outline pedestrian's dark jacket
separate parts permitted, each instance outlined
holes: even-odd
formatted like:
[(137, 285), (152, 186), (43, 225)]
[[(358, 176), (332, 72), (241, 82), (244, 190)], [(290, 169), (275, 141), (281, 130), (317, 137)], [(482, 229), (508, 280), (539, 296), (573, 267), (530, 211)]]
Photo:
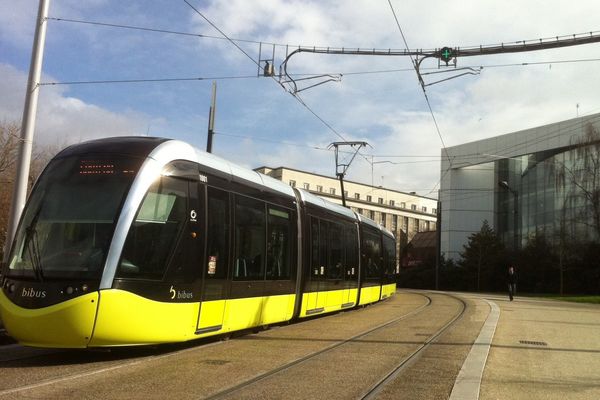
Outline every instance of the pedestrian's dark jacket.
[(517, 274), (515, 269), (511, 275), (510, 270), (507, 274), (507, 281), (509, 284), (513, 284), (517, 283)]

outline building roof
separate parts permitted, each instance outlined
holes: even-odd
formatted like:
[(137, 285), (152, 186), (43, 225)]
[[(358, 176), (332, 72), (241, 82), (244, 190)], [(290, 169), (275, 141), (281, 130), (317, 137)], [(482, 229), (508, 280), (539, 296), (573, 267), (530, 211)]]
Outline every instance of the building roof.
[(414, 249), (434, 248), (436, 247), (437, 233), (436, 231), (426, 231), (424, 232), (419, 232), (415, 234), (410, 243)]
[[(297, 169), (282, 166), (276, 167), (261, 166), (261, 167), (254, 168), (255, 171), (264, 169), (268, 171), (285, 170), (292, 171), (309, 175), (333, 180), (338, 181), (337, 177), (328, 176), (319, 174)], [(383, 188), (379, 186), (375, 186), (359, 182), (344, 180), (344, 182), (363, 186), (376, 189), (382, 189), (387, 191), (405, 195), (427, 199), (437, 201), (437, 199), (435, 198), (423, 196), (416, 194), (416, 192), (406, 192), (388, 188)]]

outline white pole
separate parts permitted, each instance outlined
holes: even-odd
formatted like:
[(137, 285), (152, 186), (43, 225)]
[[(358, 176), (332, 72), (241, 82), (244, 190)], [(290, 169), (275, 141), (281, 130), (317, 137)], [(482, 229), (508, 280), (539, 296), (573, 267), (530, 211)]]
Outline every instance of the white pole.
[(39, 85), (41, 74), (45, 40), (49, 5), (49, 0), (40, 0), (39, 6), (29, 74), (22, 121), (21, 133), (21, 137), (17, 161), (17, 166), (15, 183), (12, 200), (7, 235), (7, 239), (4, 249), (4, 259), (8, 261), (8, 253), (16, 232), (17, 226), (26, 201), (33, 139), (39, 91)]

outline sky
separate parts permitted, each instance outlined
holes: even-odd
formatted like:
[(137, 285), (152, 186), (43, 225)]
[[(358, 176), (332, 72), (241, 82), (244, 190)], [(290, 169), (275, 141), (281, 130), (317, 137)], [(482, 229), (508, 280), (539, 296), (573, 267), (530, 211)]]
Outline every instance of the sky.
[[(456, 67), (483, 67), (478, 75), (467, 75), (425, 87), (431, 111), (409, 57), (297, 54), (289, 58), (287, 71), (296, 79), (310, 75), (330, 74), (342, 78), (303, 90), (295, 98), (279, 79), (259, 76), (258, 60), (273, 58), (276, 72), (288, 53), (299, 46), (380, 49), (437, 49), (497, 44), (599, 31), (600, 2), (592, 0), (524, 0), (456, 0), (359, 0), (349, 1), (273, 0), (267, 1), (143, 0), (50, 0), (49, 16), (34, 142), (41, 145), (63, 146), (95, 138), (127, 135), (173, 137), (205, 150), (212, 83), (217, 81), (217, 101), (213, 153), (248, 168), (283, 166), (334, 177), (336, 172), (334, 153), (328, 147), (334, 141), (367, 141), (349, 166), (345, 179), (436, 198), (443, 148), (600, 112), (600, 43), (533, 52), (458, 58)], [(38, 6), (37, 0), (0, 0), (0, 122), (21, 122)], [(439, 66), (435, 58), (422, 61), (421, 72), (444, 72), (424, 77), (427, 84), (462, 72)], [(319, 80), (298, 81), (299, 89), (320, 82)], [(353, 154), (342, 152), (339, 161), (349, 163)], [(138, 79), (145, 82), (113, 82)]]

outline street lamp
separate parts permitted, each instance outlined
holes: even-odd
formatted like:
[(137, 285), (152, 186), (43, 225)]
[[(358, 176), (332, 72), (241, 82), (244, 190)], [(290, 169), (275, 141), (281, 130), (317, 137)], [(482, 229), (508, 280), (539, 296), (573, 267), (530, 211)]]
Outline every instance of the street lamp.
[(518, 231), (519, 233), (518, 226), (518, 192), (510, 187), (507, 181), (498, 181), (498, 185), (513, 194), (514, 198), (513, 222), (514, 236), (514, 243), (513, 245), (515, 253), (518, 249)]

